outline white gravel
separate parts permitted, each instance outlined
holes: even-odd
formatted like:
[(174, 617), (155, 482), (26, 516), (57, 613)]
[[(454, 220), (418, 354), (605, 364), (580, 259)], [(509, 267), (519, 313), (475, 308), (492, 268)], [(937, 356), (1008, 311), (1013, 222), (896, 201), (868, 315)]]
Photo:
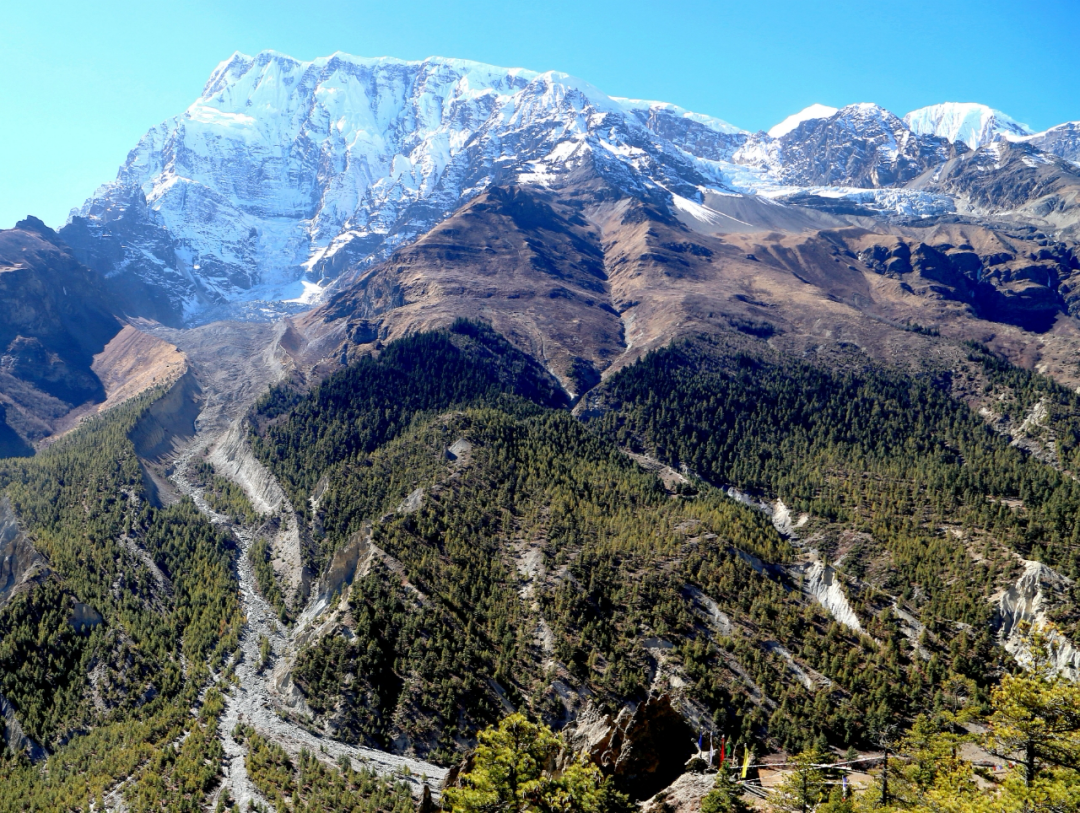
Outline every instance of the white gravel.
[[(283, 658), (291, 660), (295, 653), (289, 631), (281, 625), (272, 609), (256, 591), (254, 574), (247, 553), (255, 538), (254, 529), (233, 524), (229, 519), (213, 511), (203, 497), (202, 490), (188, 480), (188, 467), (199, 451), (213, 444), (217, 439), (199, 434), (176, 460), (172, 480), (180, 492), (191, 497), (200, 511), (215, 525), (228, 528), (240, 542), (241, 552), (237, 561), (241, 600), (246, 619), (240, 641), (239, 661), (234, 669), (239, 686), (226, 686), (226, 703), (219, 729), (225, 752), (223, 784), (212, 800), (215, 805), (219, 795), (227, 788), (233, 800), (246, 810), (249, 799), (271, 808), (261, 796), (247, 775), (244, 763), (246, 748), (232, 737), (232, 730), (242, 721), (295, 756), (304, 748), (329, 764), (335, 764), (343, 757), (348, 757), (356, 768), (366, 767), (383, 775), (394, 774), (412, 783), (414, 794), (419, 795), (425, 782), (437, 793), (447, 771), (432, 764), (368, 748), (352, 746), (314, 733), (281, 715), (297, 706), (296, 698), (285, 698), (275, 687), (272, 677), (273, 664)], [(261, 673), (257, 672), (260, 639), (264, 636), (269, 640), (272, 651), (271, 662)]]

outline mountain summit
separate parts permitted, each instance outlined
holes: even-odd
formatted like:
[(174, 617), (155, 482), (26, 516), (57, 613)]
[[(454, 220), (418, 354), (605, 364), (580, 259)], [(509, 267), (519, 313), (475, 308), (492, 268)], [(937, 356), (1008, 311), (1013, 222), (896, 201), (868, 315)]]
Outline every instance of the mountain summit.
[(1033, 132), (1027, 125), (1017, 122), (1002, 112), (981, 104), (948, 102), (918, 109), (904, 116), (904, 121), (912, 131), (922, 135), (932, 135), (945, 138), (953, 142), (962, 142), (972, 149), (977, 149), (990, 143), (1000, 136), (1029, 136)]
[(564, 74), (499, 68), (461, 60), (434, 58), (415, 63), (389, 58), (368, 59), (339, 54), (305, 63), (271, 51), (252, 57), (236, 53), (213, 72), (200, 97), (182, 114), (150, 130), (131, 153), (115, 179), (73, 213), (66, 238), (93, 260), (102, 253), (124, 258), (105, 272), (121, 272), (168, 285), (169, 306), (156, 315), (167, 322), (188, 319), (211, 304), (234, 300), (276, 300), (303, 306), (346, 265), (369, 262), (412, 240), (498, 178), (529, 161), (565, 164), (589, 152), (634, 186), (641, 175), (670, 187), (688, 189), (720, 178), (704, 178), (689, 151), (713, 158), (729, 156), (742, 134), (728, 123), (665, 104), (609, 98), (591, 85)]

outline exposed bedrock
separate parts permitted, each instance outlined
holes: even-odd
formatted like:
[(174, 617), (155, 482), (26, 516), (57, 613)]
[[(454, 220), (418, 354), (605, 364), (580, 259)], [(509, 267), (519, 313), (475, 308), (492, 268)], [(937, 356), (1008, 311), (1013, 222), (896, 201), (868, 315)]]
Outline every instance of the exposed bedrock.
[[(1071, 581), (1044, 564), (1034, 561), (1026, 561), (1024, 571), (1015, 584), (995, 597), (998, 605), (995, 622), (1005, 647), (1021, 665), (1028, 666), (1031, 662), (1031, 653), (1028, 647), (1027, 628), (1044, 629), (1049, 621), (1048, 612), (1053, 605), (1064, 598)], [(1080, 680), (1080, 651), (1057, 630), (1051, 629), (1048, 634), (1052, 667), (1059, 673), (1072, 680)]]
[(696, 733), (674, 706), (670, 694), (653, 695), (634, 709), (625, 706), (613, 720), (610, 715), (583, 714), (569, 734), (570, 743), (576, 751), (587, 753), (592, 761), (613, 777), (620, 788), (636, 800), (646, 799), (668, 786), (683, 773), (686, 763), (695, 752)]
[(0, 608), (6, 605), (22, 587), (37, 581), (47, 575), (49, 571), (46, 560), (30, 543), (20, 529), (14, 512), (7, 497), (0, 498)]

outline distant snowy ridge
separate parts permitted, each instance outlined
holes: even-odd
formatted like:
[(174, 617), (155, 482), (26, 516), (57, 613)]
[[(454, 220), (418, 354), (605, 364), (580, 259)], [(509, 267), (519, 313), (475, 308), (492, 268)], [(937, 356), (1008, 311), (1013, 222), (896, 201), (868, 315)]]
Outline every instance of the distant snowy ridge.
[(768, 135), (773, 138), (779, 138), (791, 132), (804, 122), (819, 119), (829, 118), (838, 113), (839, 109), (816, 103), (788, 117), (768, 131)]
[(1010, 137), (1032, 135), (1032, 130), (1025, 124), (1021, 124), (1002, 112), (981, 104), (948, 102), (918, 109), (905, 115), (904, 122), (914, 132), (921, 135), (932, 135), (945, 138), (952, 142), (962, 142), (972, 149), (977, 149), (994, 141), (1000, 136)]
[(1045, 152), (1057, 155), (1080, 165), (1080, 120), (1061, 124), (1039, 133), (1024, 136), (1010, 135), (1003, 136), (1010, 141), (1028, 143)]

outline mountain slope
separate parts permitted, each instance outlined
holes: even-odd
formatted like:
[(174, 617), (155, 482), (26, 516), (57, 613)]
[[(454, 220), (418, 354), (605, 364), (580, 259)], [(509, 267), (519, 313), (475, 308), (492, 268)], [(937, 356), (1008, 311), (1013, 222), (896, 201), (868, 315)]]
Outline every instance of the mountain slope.
[[(1076, 482), (988, 426), (960, 394), (1024, 414), (1036, 402), (1053, 405), (1058, 467), (1075, 467), (1080, 449), (1068, 429), (1080, 414), (1077, 395), (1038, 377), (1020, 373), (974, 344), (961, 348), (949, 374), (916, 375), (872, 363), (853, 346), (795, 359), (753, 336), (733, 331), (677, 343), (622, 370), (587, 396), (583, 425), (561, 410), (503, 396), (417, 413), (407, 429), (329, 461), (307, 438), (345, 423), (320, 423), (325, 393), (320, 389), (279, 411), (293, 397), (282, 387), (259, 408), (256, 449), (284, 480), (299, 485), (298, 504), (315, 488), (311, 529), (328, 565), (300, 626), (303, 645), (285, 668), (328, 735), (449, 760), (472, 730), (521, 705), (557, 725), (604, 728), (622, 705), (666, 693), (689, 728), (723, 731), (770, 748), (797, 748), (819, 737), (840, 747), (866, 744), (866, 722), (900, 721), (929, 705), (942, 680), (965, 679), (983, 697), (1008, 657), (994, 637), (1004, 622), (995, 599), (1024, 573), (1023, 560), (1038, 559), (1071, 576), (1080, 565), (1069, 541), (1078, 520)], [(429, 338), (421, 335), (330, 379), (337, 397), (364, 404), (377, 389), (362, 372)], [(647, 796), (672, 766), (661, 755), (637, 791)], [(1049, 612), (1076, 635), (1068, 598), (1059, 595)], [(1021, 499), (1022, 514), (1003, 506)]]
[[(589, 168), (556, 176), (548, 187), (494, 187), (388, 261), (342, 281), (342, 290), (323, 306), (291, 321), (292, 357), (301, 373), (318, 368), (317, 378), (375, 344), (465, 318), (482, 319), (544, 365), (575, 397), (646, 352), (679, 337), (734, 330), (764, 337), (794, 353), (835, 340), (856, 343), (873, 358), (893, 364), (946, 352), (916, 325), (953, 338), (988, 342), (1018, 364), (1040, 366), (1068, 383), (1078, 380), (1069, 356), (1080, 348), (1075, 321), (1078, 264), (1074, 247), (1030, 228), (987, 227), (947, 221), (883, 232), (799, 207), (720, 195), (706, 197), (709, 206), (678, 197), (661, 209), (622, 195)], [(744, 218), (762, 225), (731, 230), (724, 221)]]
[(1040, 223), (1067, 239), (1075, 239), (1078, 232), (1076, 218), (1077, 194), (1080, 189), (1080, 168), (1065, 159), (1043, 152), (1026, 142), (999, 141), (971, 153), (955, 158), (916, 182), (918, 186), (943, 190), (966, 204), (975, 215), (988, 216), (1001, 213), (1016, 219)]
[[(79, 259), (111, 281), (124, 311), (175, 326), (224, 318), (263, 320), (308, 309), (339, 290), (342, 278), (360, 274), (419, 238), (492, 186), (565, 187), (565, 177), (587, 168), (616, 192), (656, 207), (677, 198), (701, 205), (707, 195), (738, 193), (751, 200), (761, 195), (812, 208), (891, 222), (953, 213), (957, 206), (947, 189), (906, 188), (915, 180), (999, 132), (1014, 138), (1039, 138), (1004, 115), (978, 105), (946, 105), (912, 112), (907, 123), (874, 104), (854, 104), (839, 110), (814, 105), (766, 133), (751, 135), (725, 122), (664, 103), (609, 97), (585, 82), (557, 72), (540, 73), (435, 57), (419, 62), (338, 54), (305, 63), (269, 50), (252, 57), (237, 53), (217, 67), (197, 100), (182, 114), (152, 129), (131, 152), (114, 181), (96, 191), (60, 231)], [(1045, 139), (1048, 149), (1069, 150), (1057, 132)]]
[(32, 216), (10, 230), (0, 231), (0, 416), (0, 457), (30, 453), (50, 436), (70, 430), (81, 418), (116, 405), (155, 385), (177, 379), (186, 369), (185, 359), (174, 347), (122, 321), (125, 311), (112, 285), (95, 272), (81, 265), (58, 235)]

